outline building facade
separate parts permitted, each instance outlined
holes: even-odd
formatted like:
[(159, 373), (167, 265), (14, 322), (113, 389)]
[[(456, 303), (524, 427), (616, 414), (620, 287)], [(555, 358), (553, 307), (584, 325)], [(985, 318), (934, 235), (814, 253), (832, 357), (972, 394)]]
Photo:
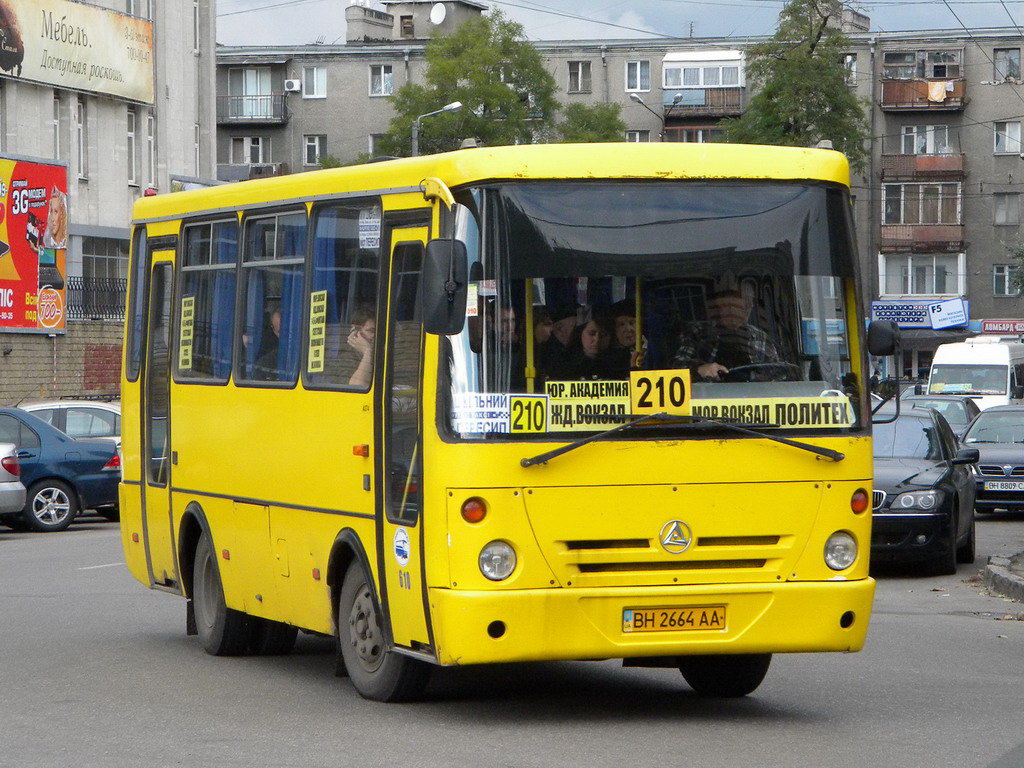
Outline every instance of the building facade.
[[(67, 84), (55, 75), (52, 81), (30, 78), (27, 70), (0, 71), (0, 156), (66, 164), (68, 172), (67, 303), (68, 322), (65, 335), (31, 335), (0, 332), (0, 399), (7, 402), (26, 396), (117, 391), (131, 211), (135, 199), (149, 192), (165, 193), (192, 183), (210, 183), (216, 178), (215, 63), (215, 29), (214, 0), (93, 0), (61, 6), (66, 0), (30, 0), (42, 4), (44, 13), (86, 14), (83, 29), (94, 37), (128, 21), (146, 33), (132, 64), (114, 63), (139, 71), (137, 55), (142, 57), (146, 96), (120, 94), (116, 88)], [(26, 44), (26, 57), (39, 55)], [(49, 53), (56, 55), (59, 46), (51, 43)], [(112, 59), (117, 49), (104, 52)]]
[[(1021, 300), (1009, 284), (1012, 266), (1006, 249), (1020, 239), (1022, 162), (1021, 123), (1024, 112), (1020, 60), (1024, 39), (1016, 27), (891, 33), (871, 32), (868, 18), (848, 11), (842, 22), (851, 44), (845, 58), (850, 85), (865, 102), (872, 134), (870, 160), (864, 173), (851, 179), (860, 257), (874, 317), (893, 317), (904, 329), (904, 348), (896, 372), (915, 377), (926, 370), (937, 345), (982, 331), (982, 320), (1024, 318)], [(391, 0), (385, 12), (354, 4), (346, 10), (348, 44), (277, 47), (221, 47), (218, 54), (218, 178), (232, 180), (317, 169), (328, 154), (344, 163), (375, 154), (375, 142), (393, 117), (390, 96), (406, 82), (423, 82), (425, 40), (482, 10), (480, 3), (453, 0), (437, 3)], [(542, 41), (535, 44), (556, 81), (562, 103), (619, 103), (628, 141), (712, 142), (720, 140), (719, 120), (741, 114), (752, 94), (745, 73), (745, 49), (761, 38)], [(928, 308), (936, 302), (966, 300), (970, 324), (952, 328), (933, 329)], [(439, 5), (446, 8), (432, 19), (426, 11)]]

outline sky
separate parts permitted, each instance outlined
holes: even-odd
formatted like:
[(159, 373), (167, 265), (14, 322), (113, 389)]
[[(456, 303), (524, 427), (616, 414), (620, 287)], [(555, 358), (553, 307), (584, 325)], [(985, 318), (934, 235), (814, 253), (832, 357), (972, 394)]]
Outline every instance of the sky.
[[(658, 37), (690, 37), (706, 37), (772, 34), (782, 2), (778, 0), (480, 0), (524, 25), (528, 38), (539, 40)], [(345, 43), (344, 10), (351, 0), (217, 0), (217, 42), (227, 45), (257, 45), (323, 43)], [(871, 17), (873, 31), (890, 31), (929, 29), (961, 29), (961, 22), (969, 27), (1015, 26), (1024, 23), (1024, 0), (881, 0), (864, 0), (856, 7)]]

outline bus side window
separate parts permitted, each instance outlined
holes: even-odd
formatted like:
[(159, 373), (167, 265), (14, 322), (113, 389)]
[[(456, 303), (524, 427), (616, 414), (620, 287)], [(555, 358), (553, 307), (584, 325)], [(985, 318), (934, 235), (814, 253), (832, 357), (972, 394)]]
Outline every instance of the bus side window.
[(307, 226), (304, 212), (250, 217), (246, 220), (242, 272), (242, 308), (241, 345), (237, 356), (240, 369), (239, 379), (246, 381), (291, 383), (297, 380), (300, 354), (303, 293), (303, 277)]
[(312, 387), (347, 388), (368, 391), (372, 379), (376, 341), (377, 298), (380, 259), (379, 226), (382, 212), (378, 201), (321, 207), (316, 211), (312, 251), (312, 281), (309, 291), (309, 338), (305, 368), (305, 382)]

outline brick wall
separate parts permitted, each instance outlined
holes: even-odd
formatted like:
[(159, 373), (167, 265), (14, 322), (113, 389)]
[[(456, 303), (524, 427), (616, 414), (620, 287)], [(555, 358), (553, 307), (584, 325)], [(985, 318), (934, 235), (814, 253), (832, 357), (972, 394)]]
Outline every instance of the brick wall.
[(51, 338), (44, 334), (24, 334), (0, 333), (0, 405), (11, 405), (24, 398), (49, 398), (63, 395), (102, 394), (119, 391), (123, 326), (120, 322), (98, 321), (79, 322), (69, 321), (66, 334)]

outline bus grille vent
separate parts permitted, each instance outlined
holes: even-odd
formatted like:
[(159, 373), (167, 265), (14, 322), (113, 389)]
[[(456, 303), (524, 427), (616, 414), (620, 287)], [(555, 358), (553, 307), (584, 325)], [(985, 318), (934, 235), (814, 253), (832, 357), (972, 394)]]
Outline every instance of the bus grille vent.
[(568, 550), (593, 550), (616, 549), (646, 549), (650, 547), (650, 539), (609, 539), (607, 540), (574, 540), (565, 542)]
[(697, 547), (745, 546), (773, 546), (778, 544), (780, 540), (780, 536), (776, 535), (768, 535), (766, 536), (732, 536), (698, 537), (697, 542)]
[(766, 565), (766, 559), (737, 559), (733, 560), (702, 560), (643, 562), (635, 562), (578, 564), (579, 573), (633, 572), (656, 571), (745, 569), (762, 568)]

